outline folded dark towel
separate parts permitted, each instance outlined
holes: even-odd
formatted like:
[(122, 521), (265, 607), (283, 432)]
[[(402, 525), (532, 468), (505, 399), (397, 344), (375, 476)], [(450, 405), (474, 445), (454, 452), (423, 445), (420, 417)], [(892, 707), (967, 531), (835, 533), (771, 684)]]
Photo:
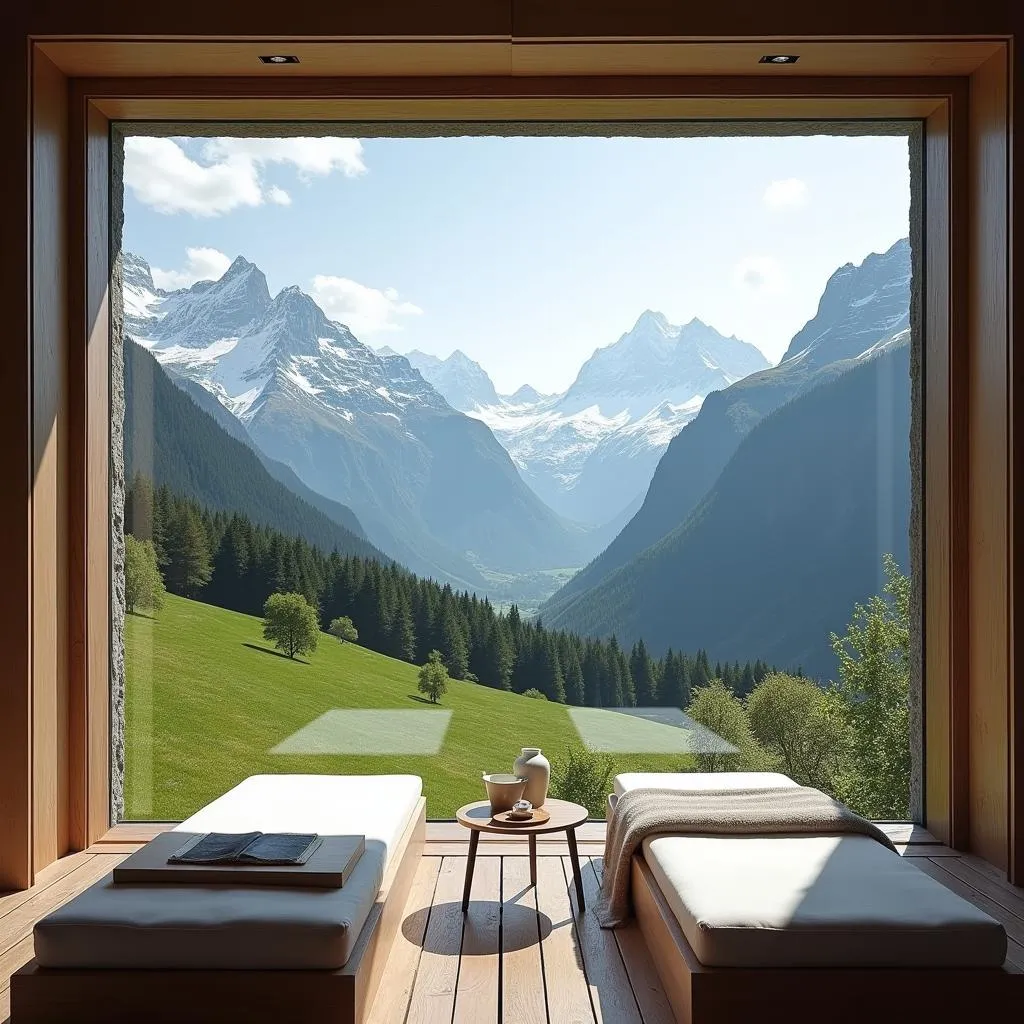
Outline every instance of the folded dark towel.
[(242, 834), (220, 833), (207, 833), (192, 839), (168, 858), (168, 863), (179, 864), (242, 864), (265, 865), (300, 865), (305, 863), (322, 841), (317, 834), (270, 833), (251, 832)]

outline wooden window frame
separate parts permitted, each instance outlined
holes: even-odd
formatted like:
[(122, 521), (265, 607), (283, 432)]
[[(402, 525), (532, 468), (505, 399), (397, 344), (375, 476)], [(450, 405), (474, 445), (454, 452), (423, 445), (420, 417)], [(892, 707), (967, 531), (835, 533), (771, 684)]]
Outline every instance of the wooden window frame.
[(1024, 519), (1011, 505), (1016, 436), (1024, 420), (1012, 407), (1011, 256), (1008, 44), (998, 42), (955, 77), (934, 77), (906, 46), (899, 73), (841, 77), (497, 75), (262, 78), (238, 77), (84, 78), (65, 73), (94, 43), (78, 42), (61, 51), (43, 42), (33, 46), (33, 172), (29, 206), (31, 247), (33, 425), (37, 468), (32, 490), (30, 653), (25, 686), (0, 695), (0, 735), (16, 747), (0, 745), (0, 805), (14, 827), (0, 837), (0, 884), (29, 885), (38, 870), (65, 852), (88, 847), (110, 829), (109, 384), (109, 141), (111, 120), (241, 120), (246, 121), (728, 119), (921, 119), (924, 127), (924, 523), (924, 825), (949, 845), (972, 850), (1024, 882), (1024, 701), (1012, 669), (1019, 638), (1011, 595), (1021, 572), (1013, 540)]

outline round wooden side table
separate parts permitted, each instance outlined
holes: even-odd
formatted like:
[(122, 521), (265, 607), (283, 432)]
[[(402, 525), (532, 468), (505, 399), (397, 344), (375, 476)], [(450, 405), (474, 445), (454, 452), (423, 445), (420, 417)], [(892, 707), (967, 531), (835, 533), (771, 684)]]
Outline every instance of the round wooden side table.
[(458, 809), (456, 816), (459, 823), (470, 830), (469, 848), (462, 904), (464, 914), (468, 909), (478, 844), (482, 832), (496, 833), (506, 836), (527, 835), (529, 843), (530, 876), (532, 885), (536, 886), (537, 876), (537, 859), (536, 839), (538, 835), (562, 831), (566, 833), (580, 911), (585, 911), (584, 892), (576, 842), (575, 829), (589, 818), (589, 812), (585, 807), (568, 801), (547, 799), (542, 808), (550, 814), (549, 820), (540, 825), (521, 825), (509, 826), (493, 824), (489, 801), (485, 800), (472, 803)]

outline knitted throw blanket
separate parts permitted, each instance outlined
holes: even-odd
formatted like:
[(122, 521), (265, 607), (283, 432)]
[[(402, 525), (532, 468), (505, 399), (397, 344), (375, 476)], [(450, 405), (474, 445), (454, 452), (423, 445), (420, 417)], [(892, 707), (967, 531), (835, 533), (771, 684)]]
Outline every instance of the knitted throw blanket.
[(863, 834), (894, 850), (891, 840), (880, 828), (822, 792), (809, 787), (761, 789), (684, 791), (665, 789), (636, 789), (619, 798), (607, 828), (602, 887), (596, 911), (601, 928), (614, 928), (624, 923), (631, 914), (631, 860), (645, 838), (657, 835), (688, 835)]

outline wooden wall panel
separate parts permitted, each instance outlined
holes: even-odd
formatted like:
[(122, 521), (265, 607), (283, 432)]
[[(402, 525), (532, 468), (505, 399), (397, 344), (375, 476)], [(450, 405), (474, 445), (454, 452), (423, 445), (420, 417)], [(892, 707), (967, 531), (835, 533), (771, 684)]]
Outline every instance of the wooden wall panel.
[[(11, 130), (0, 166), (0, 193), (4, 198), (5, 221), (9, 230), (0, 249), (0, 305), (4, 310), (4, 341), (0, 369), (0, 436), (3, 440), (0, 497), (0, 536), (4, 537), (2, 585), (0, 593), (0, 705), (0, 890), (23, 887), (31, 883), (30, 761), (31, 757), (31, 521), (30, 492), (32, 475), (29, 272), (30, 244), (28, 206), (31, 163), (27, 130)], [(4, 67), (3, 100), (23, 123), (29, 108), (29, 82), (28, 47), (5, 30), (0, 36), (0, 62)]]
[(109, 247), (110, 215), (109, 203), (109, 121), (89, 104), (85, 110), (86, 155), (87, 161), (86, 192), (85, 365), (88, 400), (86, 411), (86, 577), (84, 581), (87, 595), (86, 670), (88, 792), (86, 845), (102, 835), (111, 825), (110, 659), (110, 444)]
[(916, 3), (895, 3), (884, 0), (864, 0), (854, 5), (826, 4), (813, 0), (784, 0), (770, 5), (749, 0), (722, 0), (714, 4), (681, 3), (677, 0), (589, 0), (585, 5), (576, 0), (512, 0), (514, 34), (521, 38), (718, 38), (730, 36), (765, 39), (879, 35), (908, 37), (981, 34), (1013, 31), (1015, 24), (1013, 0), (934, 0), (926, 6)]
[(925, 815), (928, 828), (943, 842), (953, 843), (954, 820), (959, 818), (948, 754), (953, 744), (951, 667), (952, 649), (949, 636), (952, 596), (950, 584), (951, 546), (948, 497), (951, 485), (949, 396), (950, 386), (949, 336), (950, 314), (948, 300), (950, 257), (948, 237), (950, 210), (945, 198), (949, 189), (950, 113), (946, 105), (926, 119), (924, 141), (925, 204), (928, 211), (924, 258), (925, 282), (924, 313), (930, 342), (925, 351), (924, 551), (925, 557), (924, 624)]
[(970, 849), (1002, 869), (1008, 866), (1009, 665), (1010, 643), (1009, 587), (1008, 390), (1007, 276), (1006, 175), (1006, 57), (1002, 55), (990, 59), (970, 80), (970, 192), (972, 196), (968, 265), (971, 278), (971, 300), (968, 307), (970, 347), (970, 593)]
[(66, 220), (68, 141), (67, 80), (49, 60), (38, 54), (33, 63), (33, 100), (34, 118), (32, 191), (36, 209), (32, 237), (33, 460), (35, 468), (32, 508), (32, 572), (33, 862), (44, 866), (67, 851), (68, 737), (67, 552), (68, 523), (67, 370), (68, 350)]
[(1010, 698), (1009, 705), (1010, 739), (1009, 789), (1010, 795), (1010, 881), (1024, 886), (1024, 501), (1018, 500), (1018, 489), (1024, 487), (1024, 356), (1017, 351), (1022, 343), (1019, 319), (1020, 303), (1016, 298), (1024, 288), (1024, 214), (1019, 187), (1020, 169), (1024, 164), (1024, 127), (1021, 123), (1024, 92), (1024, 65), (1018, 40), (1011, 43), (1007, 60), (1013, 71), (1009, 82), (1010, 98), (1008, 104), (1013, 116), (1008, 116), (1007, 189), (1011, 231), (1007, 255), (1009, 360), (1011, 431), (1009, 478), (1011, 502), (1011, 532), (1009, 544), (1009, 557), (1011, 568), (1010, 604), (1011, 628)]
[(110, 629), (109, 606), (110, 567), (109, 466), (110, 455), (109, 326), (107, 296), (109, 272), (109, 123), (72, 82), (70, 105), (72, 167), (69, 212), (72, 235), (70, 266), (71, 377), (79, 384), (72, 389), (69, 403), (74, 447), (70, 478), (71, 503), (79, 512), (72, 520), (69, 566), (70, 606), (70, 641), (69, 758), (71, 765), (69, 812), (71, 848), (85, 849), (110, 826)]

